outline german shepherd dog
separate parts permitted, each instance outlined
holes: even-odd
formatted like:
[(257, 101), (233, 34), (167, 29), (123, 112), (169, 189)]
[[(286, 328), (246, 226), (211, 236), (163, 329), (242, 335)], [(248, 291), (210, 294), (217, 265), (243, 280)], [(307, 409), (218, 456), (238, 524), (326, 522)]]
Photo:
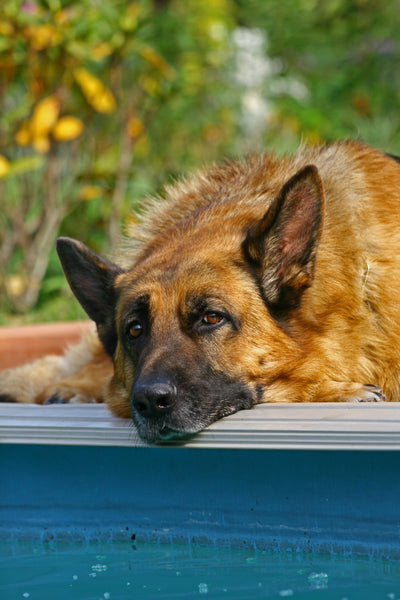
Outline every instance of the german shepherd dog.
[(400, 166), (397, 159), (359, 143), (350, 141), (313, 149), (303, 147), (292, 157), (275, 158), (267, 154), (213, 166), (167, 188), (163, 197), (151, 202), (137, 224), (130, 227), (124, 249), (112, 263), (70, 238), (59, 238), (57, 247), (64, 272), (77, 298), (98, 329), (63, 357), (49, 357), (1, 374), (0, 389), (3, 399), (32, 402), (105, 401), (116, 415), (132, 418), (142, 439), (151, 442), (191, 434), (232, 413), (264, 402), (336, 402), (400, 400)]

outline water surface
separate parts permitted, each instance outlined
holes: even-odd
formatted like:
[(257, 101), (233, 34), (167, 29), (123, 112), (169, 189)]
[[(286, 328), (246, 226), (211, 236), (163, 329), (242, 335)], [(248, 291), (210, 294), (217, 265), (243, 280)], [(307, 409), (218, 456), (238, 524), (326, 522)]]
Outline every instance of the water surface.
[(226, 599), (232, 600), (277, 599), (285, 598), (319, 600), (400, 600), (400, 563), (353, 556), (341, 557), (287, 552), (281, 553), (242, 549), (206, 547), (190, 544), (168, 544), (125, 542), (89, 543), (4, 542), (0, 544), (0, 599), (5, 600), (118, 600), (193, 599), (215, 600)]

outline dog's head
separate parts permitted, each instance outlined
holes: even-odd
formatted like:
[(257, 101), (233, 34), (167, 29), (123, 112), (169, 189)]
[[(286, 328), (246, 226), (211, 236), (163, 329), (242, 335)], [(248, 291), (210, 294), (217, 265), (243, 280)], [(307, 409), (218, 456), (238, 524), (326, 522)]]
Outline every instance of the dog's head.
[(141, 437), (151, 442), (197, 432), (216, 420), (261, 401), (268, 381), (275, 378), (296, 351), (294, 342), (279, 324), (279, 315), (296, 308), (305, 289), (311, 285), (317, 246), (321, 231), (323, 196), (321, 183), (316, 168), (308, 166), (304, 168), (287, 182), (269, 203), (269, 209), (257, 218), (249, 208), (236, 209), (228, 206), (205, 206), (190, 218), (179, 219), (168, 230), (153, 237), (137, 256), (129, 269), (123, 269), (96, 254), (80, 243), (68, 238), (59, 238), (57, 248), (66, 276), (74, 293), (90, 317), (96, 322), (100, 339), (114, 363), (114, 375), (109, 392), (109, 403), (122, 415), (131, 414)]

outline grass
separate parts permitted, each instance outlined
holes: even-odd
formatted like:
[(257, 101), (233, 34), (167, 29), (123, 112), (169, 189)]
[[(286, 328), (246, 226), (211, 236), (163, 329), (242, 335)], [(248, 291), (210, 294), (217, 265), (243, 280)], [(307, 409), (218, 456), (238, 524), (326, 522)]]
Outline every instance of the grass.
[(26, 324), (52, 322), (57, 321), (66, 321), (79, 320), (87, 318), (86, 314), (72, 295), (67, 292), (65, 292), (39, 303), (37, 307), (24, 314), (16, 314), (0, 311), (0, 326), (17, 326)]

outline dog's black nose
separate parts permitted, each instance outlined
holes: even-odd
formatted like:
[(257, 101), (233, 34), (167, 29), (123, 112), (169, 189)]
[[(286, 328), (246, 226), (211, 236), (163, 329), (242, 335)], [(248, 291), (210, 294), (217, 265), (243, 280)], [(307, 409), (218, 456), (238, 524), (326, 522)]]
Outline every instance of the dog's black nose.
[(158, 416), (162, 413), (166, 413), (171, 410), (177, 399), (177, 391), (175, 386), (168, 379), (162, 380), (150, 380), (138, 381), (133, 388), (133, 397), (132, 402), (135, 409), (141, 416), (148, 418)]

